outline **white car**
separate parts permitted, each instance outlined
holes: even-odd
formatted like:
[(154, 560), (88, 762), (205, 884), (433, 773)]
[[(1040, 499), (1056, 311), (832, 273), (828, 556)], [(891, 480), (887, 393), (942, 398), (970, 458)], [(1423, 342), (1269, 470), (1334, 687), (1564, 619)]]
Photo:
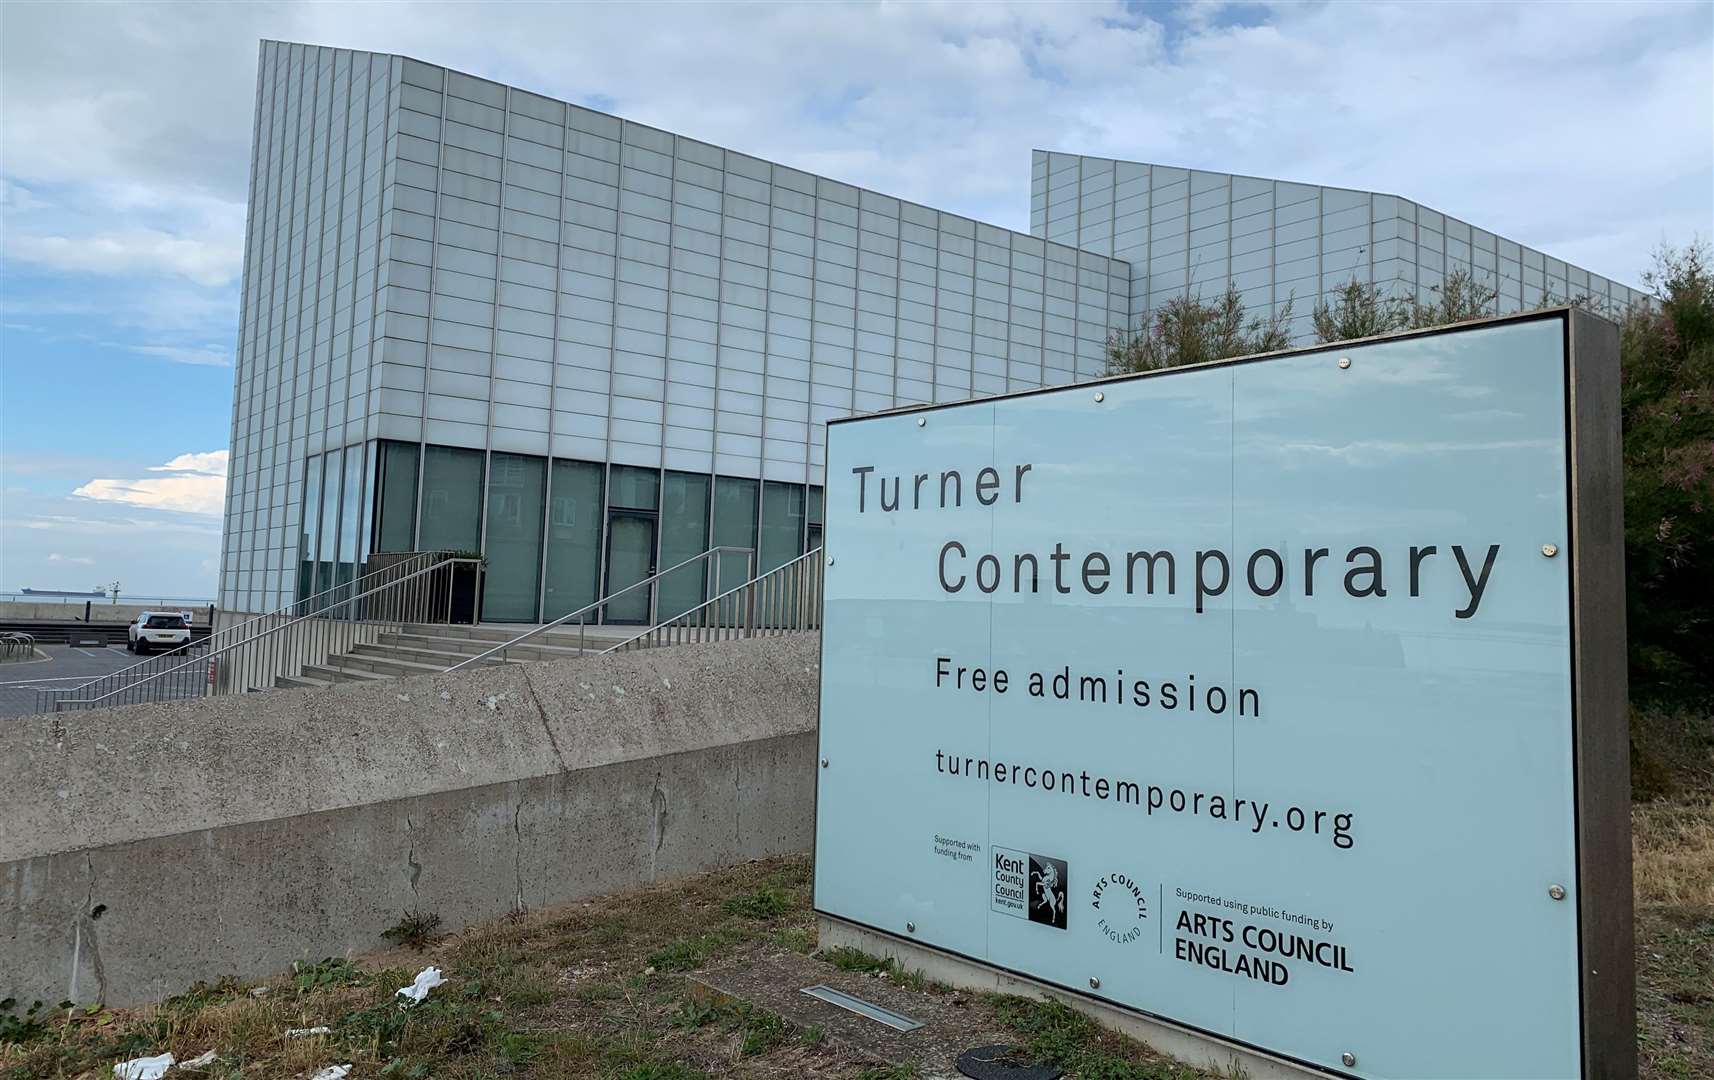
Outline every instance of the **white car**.
[(183, 612), (145, 611), (128, 628), (127, 650), (143, 656), (157, 649), (174, 650), (190, 645), (191, 633)]

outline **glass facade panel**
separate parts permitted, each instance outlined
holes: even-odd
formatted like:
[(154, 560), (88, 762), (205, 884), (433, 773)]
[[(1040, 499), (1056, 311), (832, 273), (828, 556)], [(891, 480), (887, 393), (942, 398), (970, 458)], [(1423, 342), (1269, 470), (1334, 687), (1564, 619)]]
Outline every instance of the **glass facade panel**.
[(324, 472), (321, 505), (321, 539), (316, 558), (316, 584), (312, 592), (319, 593), (331, 589), (334, 584), (333, 576), (338, 516), (340, 504), (340, 484), (343, 462), (343, 450), (331, 450), (324, 455)]
[[(757, 538), (758, 480), (721, 476), (716, 478), (712, 542), (713, 546), (728, 546), (755, 549)], [(719, 558), (718, 591), (723, 592), (747, 581), (748, 558), (735, 553), (728, 553)]]
[(376, 552), (403, 552), (413, 550), (419, 446), (415, 444), (384, 440), (380, 445), (380, 455), (376, 472), (376, 495), (371, 501), (380, 511), (373, 547)]
[(344, 455), (343, 485), (337, 559), (336, 583), (342, 585), (349, 583), (354, 577), (360, 531), (362, 483), (364, 464), (364, 446), (346, 448)]
[(822, 545), (824, 501), (824, 489), (819, 486), (811, 486), (808, 490), (808, 500), (805, 551), (814, 550)]
[[(656, 522), (653, 515), (615, 511), (609, 517), (608, 560), (608, 595), (611, 596), (648, 577), (653, 571)], [(649, 619), (651, 587), (642, 587), (628, 592), (607, 604), (604, 610), (604, 621), (611, 623), (643, 624)]]
[[(710, 476), (668, 471), (664, 477), (663, 496), (661, 510), (660, 569), (664, 571), (707, 550)], [(705, 561), (664, 577), (659, 584), (657, 619), (666, 620), (693, 608), (706, 599), (707, 565)]]
[(765, 484), (761, 525), (759, 573), (765, 573), (789, 562), (803, 552), (805, 496), (804, 488), (800, 485), (770, 481)]
[(297, 600), (301, 601), (314, 593), (316, 548), (319, 541), (320, 501), (323, 461), (319, 455), (306, 459), (304, 494), (301, 509)]
[(426, 451), (423, 470), (421, 520), (419, 546), (421, 550), (477, 551), (480, 541), (483, 451), (431, 446)]
[(595, 463), (557, 460), (553, 462), (551, 510), (548, 535), (548, 556), (542, 617), (549, 621), (595, 602), (598, 585), (602, 530), (602, 490), (604, 467)]
[(487, 491), (487, 529), (484, 550), (488, 558), (484, 579), (482, 614), (483, 620), (528, 622), (536, 618), (540, 572), (546, 459), (507, 453), (491, 454)]
[(654, 511), (658, 509), (659, 475), (656, 470), (629, 466), (615, 465), (611, 468), (609, 507)]

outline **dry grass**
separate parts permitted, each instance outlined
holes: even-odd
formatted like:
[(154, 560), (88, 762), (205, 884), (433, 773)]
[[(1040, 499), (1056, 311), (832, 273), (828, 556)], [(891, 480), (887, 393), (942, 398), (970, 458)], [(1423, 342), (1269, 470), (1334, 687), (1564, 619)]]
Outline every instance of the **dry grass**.
[(1633, 808), (1633, 867), (1636, 901), (1639, 907), (1682, 907), (1714, 912), (1714, 791), (1707, 799), (1696, 801), (1669, 801), (1640, 804)]
[[(27, 1029), (0, 1027), (0, 1079), (9, 1080), (106, 1079), (116, 1061), (171, 1049), (182, 1062), (213, 1048), (221, 1056), (212, 1068), (171, 1074), (225, 1080), (307, 1076), (329, 1063), (352, 1063), (352, 1078), (495, 1080), (504, 1077), (588, 1077), (603, 1080), (708, 1080), (712, 1078), (909, 1080), (909, 1071), (878, 1069), (767, 1012), (700, 1007), (685, 996), (680, 972), (715, 962), (815, 948), (806, 857), (758, 862), (640, 892), (513, 918), (439, 938), (421, 952), (402, 949), (355, 961), (330, 960), (269, 981), (260, 997), (236, 981), (200, 987), (155, 1006), (126, 1011), (56, 1012)], [(1633, 807), (1640, 1059), (1643, 1080), (1714, 1078), (1714, 786), (1702, 782), (1695, 743), (1690, 757), (1676, 756), (1669, 790)], [(993, 998), (976, 1004), (1028, 1046), (1085, 1074), (1136, 1080), (1194, 1076), (1056, 1006)], [(400, 1010), (392, 993), (430, 962), (443, 968), (449, 980), (416, 1009)], [(326, 1036), (289, 1038), (287, 1028), (330, 1027)]]

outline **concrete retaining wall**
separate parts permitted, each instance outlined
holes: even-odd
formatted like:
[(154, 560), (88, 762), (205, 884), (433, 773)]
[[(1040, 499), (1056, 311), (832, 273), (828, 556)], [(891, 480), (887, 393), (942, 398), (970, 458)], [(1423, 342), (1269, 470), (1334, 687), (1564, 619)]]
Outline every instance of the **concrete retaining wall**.
[(817, 641), (798, 636), (490, 669), (312, 691), (290, 691), (27, 718), (12, 728), (4, 756), (10, 782), (0, 785), (0, 998), (134, 1003), (175, 992), (198, 979), (268, 975), (300, 959), (374, 949), (406, 909), (437, 913), (445, 928), (810, 846), (813, 811)]
[[(187, 611), (191, 613), (193, 625), (207, 626), (209, 622), (209, 604), (114, 604), (107, 600), (96, 600), (91, 603), (89, 610), (91, 622), (102, 623), (106, 622), (127, 623), (133, 621), (144, 611)], [(42, 601), (0, 601), (0, 620), (6, 622), (37, 620), (64, 622), (84, 622), (85, 604), (81, 601), (63, 603)]]

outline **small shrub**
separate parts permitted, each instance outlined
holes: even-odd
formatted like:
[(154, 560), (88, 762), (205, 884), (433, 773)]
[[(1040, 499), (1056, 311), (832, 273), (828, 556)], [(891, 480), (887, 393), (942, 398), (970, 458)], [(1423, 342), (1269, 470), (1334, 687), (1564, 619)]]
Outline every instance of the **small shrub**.
[(381, 934), (384, 938), (398, 945), (405, 946), (421, 951), (433, 942), (437, 930), (442, 923), (439, 914), (423, 912), (418, 909), (404, 912), (399, 923)]
[(368, 976), (354, 965), (349, 958), (326, 958), (317, 963), (295, 962), (292, 969), (292, 983), (300, 993), (336, 987), (364, 985), (369, 982)]
[(692, 997), (687, 997), (680, 1005), (671, 1018), (673, 1025), (685, 1030), (697, 1030), (716, 1020), (721, 1014), (720, 1006)]
[[(0, 1001), (0, 1045), (29, 1043), (48, 1035), (51, 1029), (50, 1019), (44, 1014), (45, 1004), (39, 1000), (35, 1001), (20, 1014), (15, 1011), (18, 1005), (17, 999), (9, 997)], [(74, 1008), (73, 1003), (65, 1001), (58, 1008), (68, 1010)]]

